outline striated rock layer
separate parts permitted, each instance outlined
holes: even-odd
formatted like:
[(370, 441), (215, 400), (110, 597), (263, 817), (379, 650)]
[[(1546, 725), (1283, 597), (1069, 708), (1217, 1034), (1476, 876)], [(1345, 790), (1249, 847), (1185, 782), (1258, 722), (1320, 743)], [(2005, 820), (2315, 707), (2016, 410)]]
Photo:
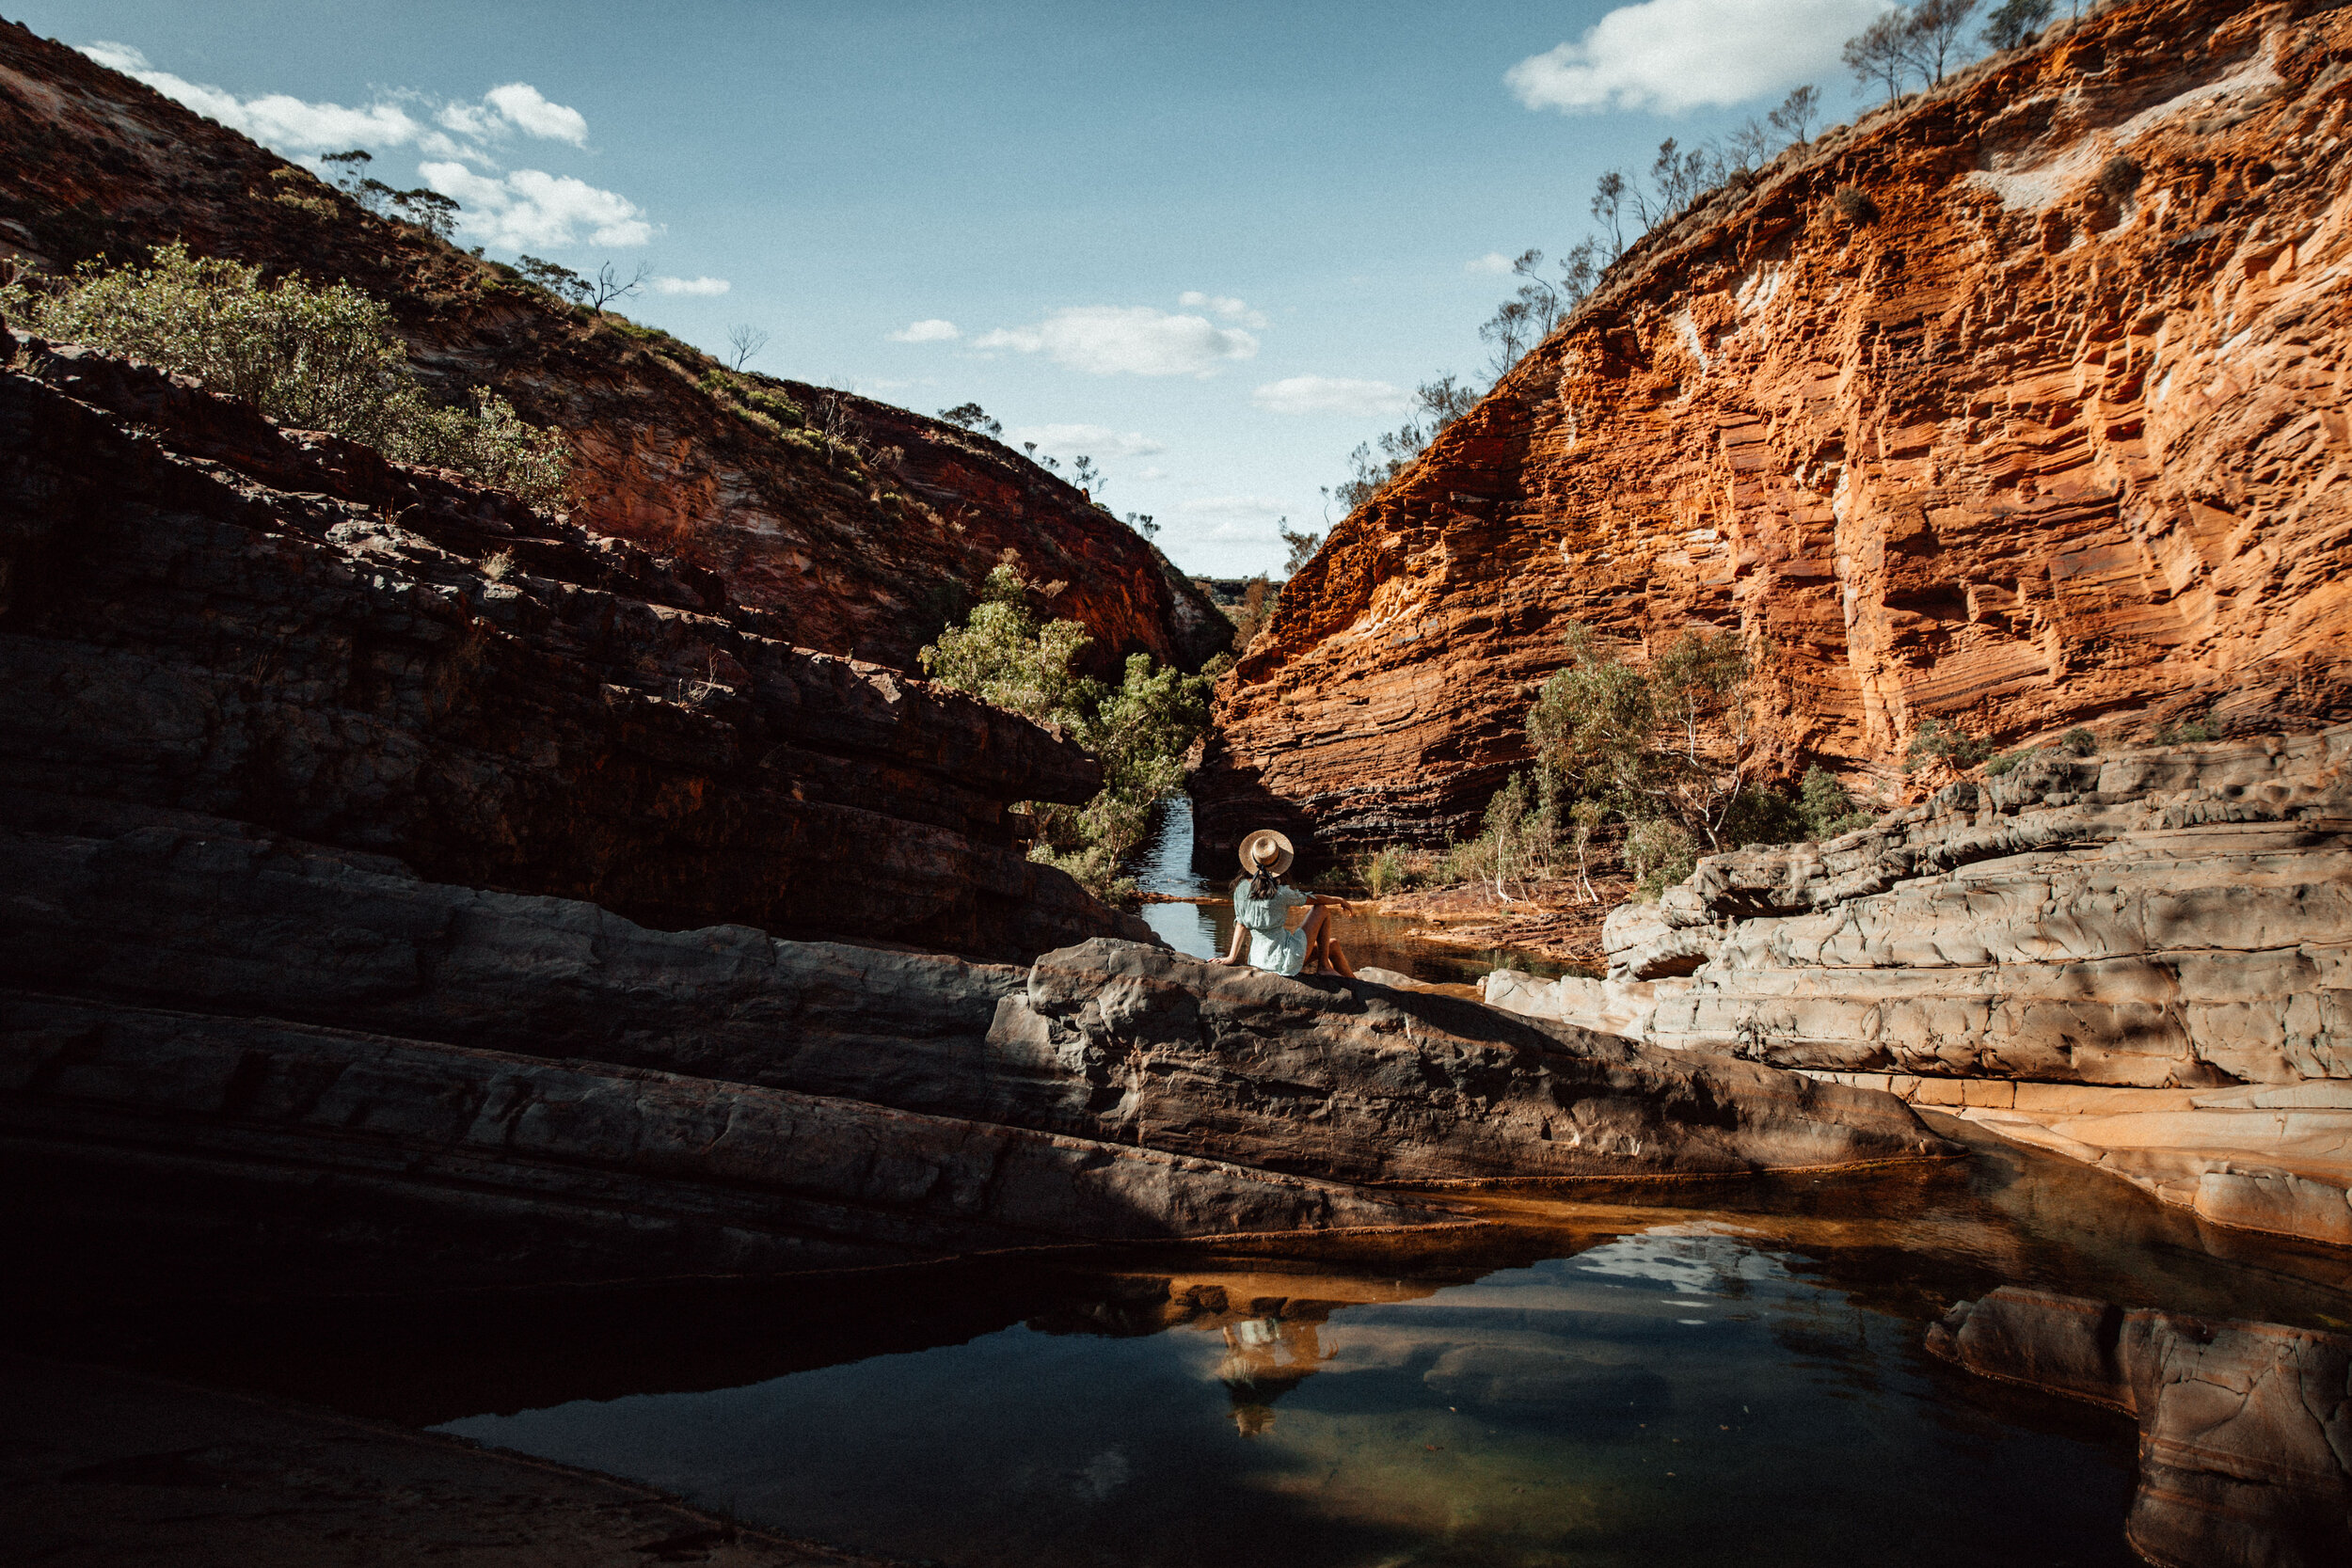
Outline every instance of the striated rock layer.
[(1927, 1334), (1929, 1351), (1973, 1372), (2114, 1407), (2137, 1419), (2140, 1434), (2138, 1482), (2124, 1528), (2132, 1548), (2160, 1568), (2321, 1568), (2352, 1560), (2352, 1338), (2274, 1323), (2195, 1319), (2007, 1286), (1976, 1302), (1963, 1302)]
[[(1847, 772), (1882, 768), (1931, 717), (2002, 739), (2210, 703), (2222, 720), (2344, 716), (2352, 630), (2352, 420), (2344, 385), (2352, 325), (2352, 163), (2340, 149), (2352, 110), (2352, 13), (2310, 0), (2249, 8), (2225, 0), (2138, 0), (1966, 71), (1941, 89), (1788, 153), (1653, 231), (1586, 304), (1399, 478), (1336, 529), (1219, 692), (1216, 736), (1195, 787), (1201, 864), (1229, 864), (1235, 837), (1264, 821), (1313, 832), (1326, 849), (1467, 832), (1505, 772), (1526, 760), (1523, 714), (1536, 686), (1562, 664), (1561, 625), (1573, 618), (1651, 652), (1689, 626), (1738, 628), (1767, 671), (1766, 728), (1783, 767), (1818, 754)], [(1851, 186), (1879, 214), (1855, 222), (1832, 198)]]
[[(158, 821), (123, 807), (110, 829), (0, 835), (0, 1225), (16, 1258), (61, 1259), (75, 1285), (151, 1292), (163, 1284), (372, 1288), (802, 1269), (1083, 1241), (1418, 1229), (1455, 1216), (1375, 1185), (1605, 1176), (1723, 1176), (1933, 1159), (1954, 1152), (1891, 1095), (1518, 1020), (1454, 998), (1219, 968), (1134, 942), (1094, 939), (1020, 969), (833, 943), (783, 942), (742, 927), (655, 932), (588, 904), (430, 883), (389, 863), (176, 815)], [(53, 1292), (46, 1266), (21, 1272), (20, 1291)]]
[(65, 46), (0, 21), (0, 255), (59, 270), (99, 255), (124, 261), (150, 245), (183, 237), (196, 251), (353, 283), (391, 304), (420, 372), (454, 403), (483, 385), (500, 390), (533, 423), (563, 428), (580, 455), (572, 520), (721, 573), (739, 601), (776, 611), (786, 638), (801, 645), (907, 669), (1006, 548), (1018, 549), (1039, 580), (1067, 583), (1054, 609), (1090, 628), (1092, 666), (1106, 673), (1133, 651), (1194, 669), (1229, 644), (1231, 624), (1146, 542), (1061, 481), (991, 439), (847, 393), (760, 377), (748, 379), (801, 412), (779, 419), (727, 388), (715, 360), (664, 334), (572, 307), (408, 226), (376, 219), (260, 146)]
[(1713, 856), (1656, 904), (1621, 907), (1604, 927), (1613, 965), (1607, 981), (1490, 978), (1486, 1001), (1513, 1011), (1621, 1031), (1659, 1046), (1726, 1052), (1889, 1090), (2110, 1171), (2215, 1222), (2352, 1245), (2352, 726), (2314, 734), (2083, 758), (2045, 749), (1998, 778), (1953, 783), (1926, 803), (1825, 844)]
[(1020, 850), (1003, 808), (1015, 800), (1086, 800), (1100, 770), (1073, 746), (1023, 719), (893, 673), (791, 646), (774, 614), (732, 606), (718, 577), (536, 515), (501, 494), (469, 489), (331, 437), (279, 431), (246, 405), (103, 356), (0, 335), (0, 794), (15, 820), (69, 826), (119, 804), (200, 813), (387, 855), (447, 880), (591, 899), (653, 925), (743, 924), (1018, 958), (1086, 936), (1143, 930)]

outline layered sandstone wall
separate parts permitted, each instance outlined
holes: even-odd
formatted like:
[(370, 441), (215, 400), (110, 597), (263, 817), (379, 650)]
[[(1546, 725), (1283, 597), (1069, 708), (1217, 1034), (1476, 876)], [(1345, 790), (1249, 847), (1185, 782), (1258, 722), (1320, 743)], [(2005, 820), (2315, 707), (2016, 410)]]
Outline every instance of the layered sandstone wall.
[(717, 362), (666, 335), (567, 306), (445, 243), (367, 214), (245, 137), (15, 23), (0, 27), (0, 255), (58, 271), (101, 254), (119, 262), (175, 237), (199, 252), (356, 284), (392, 305), (420, 372), (453, 403), (482, 385), (500, 390), (531, 422), (563, 428), (580, 456), (571, 515), (580, 525), (719, 572), (739, 602), (775, 610), (793, 643), (906, 669), (1007, 548), (1017, 549), (1039, 580), (1067, 583), (1055, 610), (1090, 628), (1094, 667), (1107, 673), (1132, 651), (1195, 670), (1230, 642), (1231, 626), (1155, 549), (1070, 486), (994, 441), (854, 395), (760, 378), (819, 421), (825, 399), (869, 458), (849, 462), (802, 428), (779, 430), (738, 412), (738, 399), (707, 384)]
[(1099, 768), (1072, 744), (1025, 720), (893, 672), (792, 647), (773, 613), (732, 606), (719, 578), (330, 437), (278, 429), (246, 405), (137, 365), (0, 334), (0, 784), (14, 820), (70, 827), (120, 806), (199, 813), (392, 856), (443, 879), (591, 900), (660, 926), (746, 925), (1021, 958), (1089, 935), (1141, 931), (1015, 844), (1004, 807), (1021, 799), (1084, 800), (1099, 784)]
[[(1311, 832), (1327, 848), (1469, 832), (1491, 791), (1527, 757), (1522, 718), (1574, 619), (1648, 651), (1691, 626), (1738, 628), (1767, 673), (1766, 727), (1778, 767), (1813, 757), (1894, 785), (1890, 763), (1930, 718), (2008, 741), (2093, 720), (2111, 732), (2209, 704), (2221, 722), (2344, 716), (2352, 606), (2339, 580), (2352, 562), (2352, 412), (2345, 404), (2352, 264), (2352, 14), (2322, 5), (2140, 0), (1981, 65), (1896, 112), (1877, 112), (1731, 183), (1646, 237), (1585, 305), (1398, 479), (1337, 529), (1219, 692), (1216, 736), (1195, 787), (1204, 865), (1262, 819)], [(1849, 218), (1833, 198), (1851, 186), (1878, 215)]]

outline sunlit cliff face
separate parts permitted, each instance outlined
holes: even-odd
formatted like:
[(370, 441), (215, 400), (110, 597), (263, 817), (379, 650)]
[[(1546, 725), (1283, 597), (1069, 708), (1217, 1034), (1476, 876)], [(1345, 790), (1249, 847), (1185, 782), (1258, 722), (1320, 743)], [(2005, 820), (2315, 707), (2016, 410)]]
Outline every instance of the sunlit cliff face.
[[(2193, 698), (2228, 716), (2322, 716), (2342, 700), (2352, 605), (2336, 585), (2347, 555), (2346, 290), (2346, 87), (2330, 64), (2352, 40), (2344, 18), (2176, 0), (2120, 8), (2030, 53), (1990, 62), (1913, 104), (1790, 152), (1652, 234), (1597, 295), (1399, 479), (1338, 530), (1221, 693), (1222, 736), (1198, 789), (1211, 853), (1247, 812), (1281, 800), (1334, 844), (1462, 831), (1525, 751), (1523, 719), (1533, 689), (1564, 661), (1560, 628), (1573, 619), (1650, 652), (1690, 625), (1738, 628), (1762, 670), (1774, 755), (1879, 768), (1931, 717), (2005, 742)], [(1850, 216), (1835, 197), (1862, 190), (1877, 215)]]

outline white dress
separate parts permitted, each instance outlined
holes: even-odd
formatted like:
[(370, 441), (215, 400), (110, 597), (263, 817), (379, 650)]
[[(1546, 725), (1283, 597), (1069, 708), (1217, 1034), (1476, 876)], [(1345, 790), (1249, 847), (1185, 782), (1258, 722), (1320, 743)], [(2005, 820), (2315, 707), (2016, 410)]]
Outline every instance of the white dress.
[(1232, 896), (1236, 921), (1250, 931), (1251, 941), (1248, 960), (1252, 966), (1283, 975), (1297, 975), (1302, 972), (1309, 943), (1305, 930), (1287, 928), (1288, 912), (1300, 905), (1312, 903), (1311, 896), (1278, 882), (1268, 898), (1261, 899), (1253, 895), (1250, 879), (1245, 877), (1236, 883)]

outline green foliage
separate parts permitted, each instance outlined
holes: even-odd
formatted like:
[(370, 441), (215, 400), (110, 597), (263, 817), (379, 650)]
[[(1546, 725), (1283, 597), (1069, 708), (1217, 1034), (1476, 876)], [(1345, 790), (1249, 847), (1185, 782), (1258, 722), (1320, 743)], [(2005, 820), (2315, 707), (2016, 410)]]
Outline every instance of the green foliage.
[(2004, 51), (2017, 47), (2027, 41), (2047, 21), (2053, 9), (2053, 0), (2006, 0), (1989, 15), (1979, 37), (1994, 51)]
[(585, 306), (591, 297), (591, 285), (588, 279), (568, 268), (527, 254), (520, 254), (516, 270), (523, 280), (567, 303)]
[(940, 410), (938, 418), (976, 433), (984, 434), (993, 438), (1001, 438), (1003, 433), (1001, 423), (988, 415), (984, 408), (976, 402), (967, 402), (953, 407)]
[(1625, 809), (1646, 796), (1655, 768), (1653, 736), (1661, 722), (1657, 696), (1645, 673), (1598, 642), (1585, 626), (1571, 623), (1565, 637), (1573, 661), (1548, 680), (1528, 716), (1528, 736), (1542, 764), (1564, 779), (1569, 794)]
[(2025, 749), (1997, 755), (1984, 764), (1981, 770), (1987, 778), (2002, 777), (2014, 770), (2016, 767), (2031, 754), (2031, 749)]
[(1724, 816), (1720, 834), (1723, 844), (1742, 847), (1781, 845), (1811, 838), (1799, 802), (1778, 788), (1756, 784), (1740, 790)]
[(2059, 737), (2058, 744), (2077, 758), (2087, 758), (2098, 753), (2099, 747), (2095, 736), (2086, 728), (2078, 726), (2070, 730)]
[(430, 404), (414, 376), (388, 306), (344, 282), (316, 287), (292, 277), (265, 288), (259, 266), (193, 257), (177, 242), (156, 248), (147, 267), (87, 263), (68, 278), (43, 287), (24, 279), (0, 287), (0, 313), (46, 338), (79, 341), (202, 378), (210, 389), (246, 401), (287, 426), (324, 431), (372, 445), (395, 461), (455, 468), (477, 483), (510, 489), (532, 505), (552, 504), (564, 489), (568, 456), (561, 434), (524, 424), (503, 398), (477, 389), (470, 410)]
[(1090, 640), (1081, 625), (1066, 619), (1040, 622), (1034, 600), (1050, 600), (1064, 585), (1032, 586), (1010, 555), (989, 574), (963, 626), (947, 627), (918, 657), (931, 679), (1035, 720), (1059, 726), (1103, 765), (1104, 787), (1083, 805), (1034, 801), (1024, 808), (1039, 828), (1032, 857), (1066, 871), (1099, 896), (1119, 897), (1133, 891), (1119, 875), (1120, 863), (1147, 832), (1154, 807), (1183, 785), (1184, 753), (1207, 726), (1211, 687), (1223, 667), (1215, 661), (1200, 676), (1159, 666), (1146, 654), (1130, 655), (1118, 686), (1107, 688), (1074, 672), (1073, 662)]
[(1391, 845), (1360, 860), (1357, 871), (1358, 881), (1373, 897), (1379, 898), (1408, 890), (1416, 879), (1406, 852), (1399, 846)]
[(1841, 217), (1851, 224), (1865, 225), (1876, 222), (1882, 214), (1880, 208), (1868, 193), (1851, 185), (1840, 188), (1833, 198), (1833, 205)]
[(1666, 817), (1653, 817), (1634, 824), (1626, 836), (1623, 856), (1644, 896), (1654, 898), (1666, 888), (1686, 879), (1695, 868), (1697, 850), (1692, 836), (1682, 825)]
[(739, 395), (739, 401), (752, 411), (764, 415), (787, 429), (801, 425), (805, 421), (804, 412), (797, 403), (782, 393), (755, 386), (743, 389)]
[(1916, 731), (1905, 752), (1905, 770), (1914, 769), (1931, 760), (1945, 760), (1956, 768), (1967, 768), (1994, 755), (1994, 747), (1992, 741), (1971, 735), (1963, 728), (1931, 718)]
[(2203, 742), (2221, 738), (2222, 729), (2207, 716), (2167, 724), (2158, 730), (2153, 737), (2154, 744), (2167, 745)]
[(1801, 782), (1797, 809), (1807, 839), (1818, 843), (1871, 824), (1872, 813), (1858, 808), (1844, 786), (1828, 771), (1817, 765), (1808, 768)]

